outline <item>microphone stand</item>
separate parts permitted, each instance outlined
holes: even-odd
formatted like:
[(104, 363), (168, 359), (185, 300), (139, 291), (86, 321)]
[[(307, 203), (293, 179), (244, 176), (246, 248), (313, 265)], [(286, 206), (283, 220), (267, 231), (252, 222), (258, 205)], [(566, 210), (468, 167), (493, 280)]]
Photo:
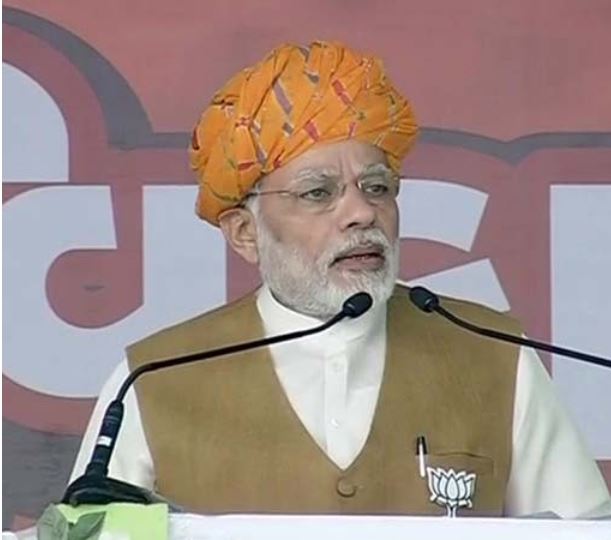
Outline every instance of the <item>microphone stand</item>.
[(429, 290), (420, 286), (412, 288), (409, 292), (409, 296), (412, 302), (420, 309), (425, 312), (436, 312), (451, 322), (465, 329), (483, 336), (515, 344), (526, 346), (590, 363), (604, 367), (611, 368), (611, 360), (606, 358), (571, 349), (566, 348), (547, 343), (509, 334), (495, 330), (478, 326), (468, 321), (463, 320), (447, 310), (441, 305), (439, 297)]
[(82, 504), (107, 504), (111, 502), (125, 502), (145, 504), (168, 501), (146, 489), (108, 477), (108, 467), (124, 415), (124, 397), (131, 386), (142, 374), (249, 350), (307, 336), (324, 331), (347, 317), (356, 318), (366, 312), (372, 305), (372, 299), (369, 294), (362, 292), (353, 295), (344, 302), (342, 310), (326, 322), (316, 327), (238, 344), (153, 362), (143, 365), (132, 371), (122, 384), (115, 399), (109, 404), (104, 415), (94, 450), (84, 473), (67, 487), (61, 502), (75, 506)]

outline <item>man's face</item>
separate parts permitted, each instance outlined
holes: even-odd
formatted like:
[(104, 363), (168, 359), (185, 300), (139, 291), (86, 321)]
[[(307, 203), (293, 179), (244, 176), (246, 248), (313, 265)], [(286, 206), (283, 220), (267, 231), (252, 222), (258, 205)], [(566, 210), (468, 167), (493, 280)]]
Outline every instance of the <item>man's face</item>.
[[(257, 187), (261, 193), (288, 190), (305, 196), (278, 194), (261, 195), (251, 200), (250, 207), (256, 216), (258, 264), (263, 278), (279, 301), (291, 308), (322, 319), (338, 312), (344, 300), (356, 292), (368, 291), (378, 303), (390, 297), (398, 269), (398, 209), (393, 195), (379, 196), (381, 182), (385, 179), (395, 183), (383, 152), (370, 144), (351, 140), (318, 147), (306, 152), (264, 178)], [(319, 204), (322, 192), (316, 190), (320, 186), (340, 186), (332, 205)]]

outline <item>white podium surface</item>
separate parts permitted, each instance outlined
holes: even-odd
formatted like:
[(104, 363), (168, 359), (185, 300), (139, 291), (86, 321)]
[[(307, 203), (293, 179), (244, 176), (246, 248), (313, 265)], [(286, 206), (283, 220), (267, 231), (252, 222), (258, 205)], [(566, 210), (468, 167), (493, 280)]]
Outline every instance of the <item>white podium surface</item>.
[(409, 538), (461, 540), (517, 540), (543, 539), (566, 540), (611, 540), (611, 521), (550, 520), (544, 519), (440, 518), (392, 516), (280, 516), (250, 515), (204, 516), (189, 514), (175, 514), (170, 516), (170, 539), (214, 540), (310, 540), (324, 538), (337, 538), (349, 540), (405, 540)]
[[(168, 540), (308, 540), (334, 538), (349, 540), (404, 540), (408, 539), (489, 540), (611, 540), (611, 521), (577, 520), (463, 518), (384, 516), (337, 516), (249, 515), (206, 516), (191, 514), (170, 514)], [(2, 540), (35, 540), (37, 531), (33, 528), (25, 531), (2, 533)], [(105, 540), (115, 540), (111, 535), (105, 534)]]

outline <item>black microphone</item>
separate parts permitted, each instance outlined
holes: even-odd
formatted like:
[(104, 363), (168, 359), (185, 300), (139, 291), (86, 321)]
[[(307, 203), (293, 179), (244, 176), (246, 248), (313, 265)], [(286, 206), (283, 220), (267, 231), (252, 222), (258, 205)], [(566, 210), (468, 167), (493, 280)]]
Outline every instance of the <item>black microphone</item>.
[(168, 502), (158, 495), (137, 486), (108, 477), (108, 467), (122, 422), (124, 411), (123, 400), (128, 390), (141, 375), (150, 372), (245, 351), (303, 337), (322, 332), (346, 318), (356, 318), (368, 311), (373, 302), (372, 298), (367, 292), (360, 292), (351, 296), (343, 303), (341, 311), (326, 322), (316, 327), (210, 350), (144, 364), (131, 372), (122, 384), (115, 399), (108, 405), (98, 434), (98, 438), (89, 463), (86, 468), (85, 473), (68, 486), (61, 502), (75, 506), (81, 504), (107, 504), (111, 502), (127, 502), (145, 504), (160, 502)]
[(442, 306), (439, 298), (436, 294), (421, 286), (417, 286), (410, 289), (409, 296), (412, 302), (421, 310), (428, 313), (432, 312), (436, 312), (453, 323), (473, 332), (483, 336), (533, 348), (583, 361), (604, 367), (611, 368), (611, 360), (601, 357), (547, 343), (533, 340), (522, 337), (509, 334), (492, 329), (480, 327), (470, 322), (461, 319), (447, 310)]

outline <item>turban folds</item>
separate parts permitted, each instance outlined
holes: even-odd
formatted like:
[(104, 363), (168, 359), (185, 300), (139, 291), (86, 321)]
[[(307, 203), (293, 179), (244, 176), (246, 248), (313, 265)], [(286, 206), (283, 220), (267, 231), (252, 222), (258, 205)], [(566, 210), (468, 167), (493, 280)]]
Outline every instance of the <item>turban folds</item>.
[(269, 173), (318, 144), (353, 139), (373, 144), (385, 152), (391, 167), (397, 172), (415, 137), (418, 129), (409, 102), (396, 91), (387, 78), (380, 59), (359, 54), (338, 43), (317, 41), (306, 47), (283, 45), (270, 52), (261, 62), (238, 73), (219, 90), (195, 127), (189, 151), (190, 163), (198, 178), (199, 188), (196, 210), (200, 217), (217, 226), (221, 212), (238, 205), (261, 176)]

